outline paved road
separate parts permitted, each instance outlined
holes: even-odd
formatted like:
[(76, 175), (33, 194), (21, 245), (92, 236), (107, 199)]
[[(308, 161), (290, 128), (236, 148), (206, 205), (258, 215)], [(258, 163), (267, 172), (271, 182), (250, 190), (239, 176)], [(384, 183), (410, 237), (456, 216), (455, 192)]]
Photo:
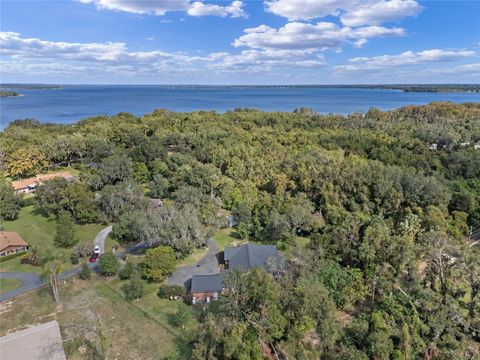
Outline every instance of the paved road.
[[(39, 288), (48, 281), (41, 278), (40, 274), (29, 272), (0, 272), (0, 278), (4, 278), (17, 279), (21, 281), (21, 286), (15, 289), (0, 295), (0, 302), (14, 297), (35, 289)], [(109, 226), (98, 233), (94, 241), (94, 246), (98, 245), (102, 254), (104, 251), (104, 245), (106, 236), (111, 232), (113, 226)], [(75, 275), (78, 275), (82, 268), (76, 268), (70, 269), (62, 273), (58, 277), (59, 281)], [(88, 267), (93, 270), (97, 270), (99, 264), (95, 263), (88, 263)]]
[(40, 275), (40, 274), (28, 272), (0, 272), (0, 278), (5, 279), (17, 279), (21, 281), (21, 286), (15, 289), (5, 293), (0, 294), (0, 302), (16, 296), (40, 287), (44, 283)]
[(214, 274), (218, 273), (218, 262), (216, 256), (218, 252), (218, 244), (214, 240), (210, 239), (208, 242), (208, 251), (206, 255), (200, 259), (197, 263), (177, 268), (177, 270), (166, 280), (169, 285), (182, 285), (189, 287), (191, 278), (194, 275), (203, 275)]
[[(208, 240), (208, 251), (206, 255), (195, 264), (181, 267), (176, 270), (168, 279), (168, 284), (175, 285), (182, 285), (189, 286), (189, 281), (194, 274), (213, 274), (218, 273), (218, 263), (217, 259), (218, 245), (213, 239)], [(35, 289), (39, 288), (47, 282), (41, 278), (40, 274), (27, 272), (0, 272), (0, 278), (13, 278), (21, 281), (21, 286), (18, 288), (0, 295), (0, 302), (14, 297)], [(97, 233), (94, 244), (99, 246), (102, 253), (104, 252), (104, 244), (106, 236), (110, 233), (112, 227), (110, 226)], [(62, 280), (72, 276), (78, 275), (81, 269), (77, 267), (66, 271), (60, 274), (58, 278)], [(141, 243), (133, 246), (127, 249), (126, 253), (135, 253), (143, 251), (148, 245)], [(88, 263), (89, 268), (96, 271), (98, 268), (98, 263)], [(117, 254), (117, 256), (123, 256), (125, 253)]]
[(105, 240), (107, 236), (112, 230), (112, 226), (110, 226), (100, 231), (97, 235), (94, 241), (94, 246), (99, 246), (100, 251), (100, 255), (104, 253)]

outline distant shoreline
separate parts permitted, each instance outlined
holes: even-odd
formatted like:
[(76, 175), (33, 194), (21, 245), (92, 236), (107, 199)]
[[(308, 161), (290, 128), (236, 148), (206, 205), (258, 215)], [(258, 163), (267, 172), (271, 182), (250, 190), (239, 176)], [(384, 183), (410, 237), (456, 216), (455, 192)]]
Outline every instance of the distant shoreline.
[(0, 91), (0, 97), (13, 97), (20, 96), (22, 95), (18, 93), (13, 91)]
[[(333, 88), (356, 89), (370, 89), (399, 90), (405, 92), (420, 92), (449, 93), (455, 92), (480, 93), (480, 84), (345, 84), (323, 85), (213, 85), (191, 84), (160, 84), (156, 85), (148, 84), (15, 84), (0, 84), (0, 89), (4, 92), (14, 92), (19, 89), (34, 90), (57, 90), (72, 87), (88, 86), (135, 87), (162, 87), (178, 89), (213, 88), (306, 88)], [(14, 95), (2, 95), (5, 96), (16, 96)]]

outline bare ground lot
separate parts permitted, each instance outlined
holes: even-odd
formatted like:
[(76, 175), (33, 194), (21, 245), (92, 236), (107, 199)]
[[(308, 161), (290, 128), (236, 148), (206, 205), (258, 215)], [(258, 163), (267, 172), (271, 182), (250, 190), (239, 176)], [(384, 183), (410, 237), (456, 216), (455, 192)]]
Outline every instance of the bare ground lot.
[(121, 284), (119, 280), (96, 280), (86, 281), (72, 279), (60, 289), (61, 304), (57, 308), (54, 304), (48, 288), (38, 290), (0, 304), (0, 336), (32, 325), (54, 320), (59, 321), (67, 359), (93, 359), (100, 358), (123, 359), (161, 359), (174, 355), (181, 359), (189, 358), (191, 350), (190, 342), (194, 335), (197, 324), (195, 308), (189, 308), (191, 318), (183, 331), (171, 323), (178, 303), (158, 298), (156, 292), (159, 284), (147, 285), (147, 294), (140, 300), (133, 302), (126, 301), (120, 292)]

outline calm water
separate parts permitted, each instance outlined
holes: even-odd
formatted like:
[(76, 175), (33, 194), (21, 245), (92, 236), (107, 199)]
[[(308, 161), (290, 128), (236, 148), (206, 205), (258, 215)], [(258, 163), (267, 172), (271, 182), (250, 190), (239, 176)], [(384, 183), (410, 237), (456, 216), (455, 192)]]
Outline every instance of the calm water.
[(270, 111), (291, 111), (299, 107), (308, 107), (322, 113), (336, 113), (345, 114), (357, 111), (366, 111), (371, 107), (387, 110), (410, 104), (424, 104), (434, 101), (480, 102), (480, 93), (409, 93), (396, 90), (316, 87), (207, 87), (141, 86), (66, 86), (61, 89), (23, 89), (15, 90), (24, 96), (0, 98), (0, 128), (6, 127), (9, 122), (16, 119), (34, 118), (43, 122), (71, 123), (87, 117), (102, 114), (112, 115), (121, 112), (129, 112), (139, 116), (159, 108), (164, 108), (177, 111), (212, 110), (222, 112), (239, 107), (247, 107)]

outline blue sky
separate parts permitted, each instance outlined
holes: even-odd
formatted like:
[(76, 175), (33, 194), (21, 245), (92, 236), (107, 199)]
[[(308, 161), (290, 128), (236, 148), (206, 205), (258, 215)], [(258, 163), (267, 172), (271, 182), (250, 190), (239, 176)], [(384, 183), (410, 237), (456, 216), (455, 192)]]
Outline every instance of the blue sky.
[(5, 82), (144, 84), (335, 84), (376, 83), (480, 83), (480, 1), (350, 0), (237, 0), (219, 1), (197, 0), (31, 0), (1, 0), (0, 51), (0, 81)]

